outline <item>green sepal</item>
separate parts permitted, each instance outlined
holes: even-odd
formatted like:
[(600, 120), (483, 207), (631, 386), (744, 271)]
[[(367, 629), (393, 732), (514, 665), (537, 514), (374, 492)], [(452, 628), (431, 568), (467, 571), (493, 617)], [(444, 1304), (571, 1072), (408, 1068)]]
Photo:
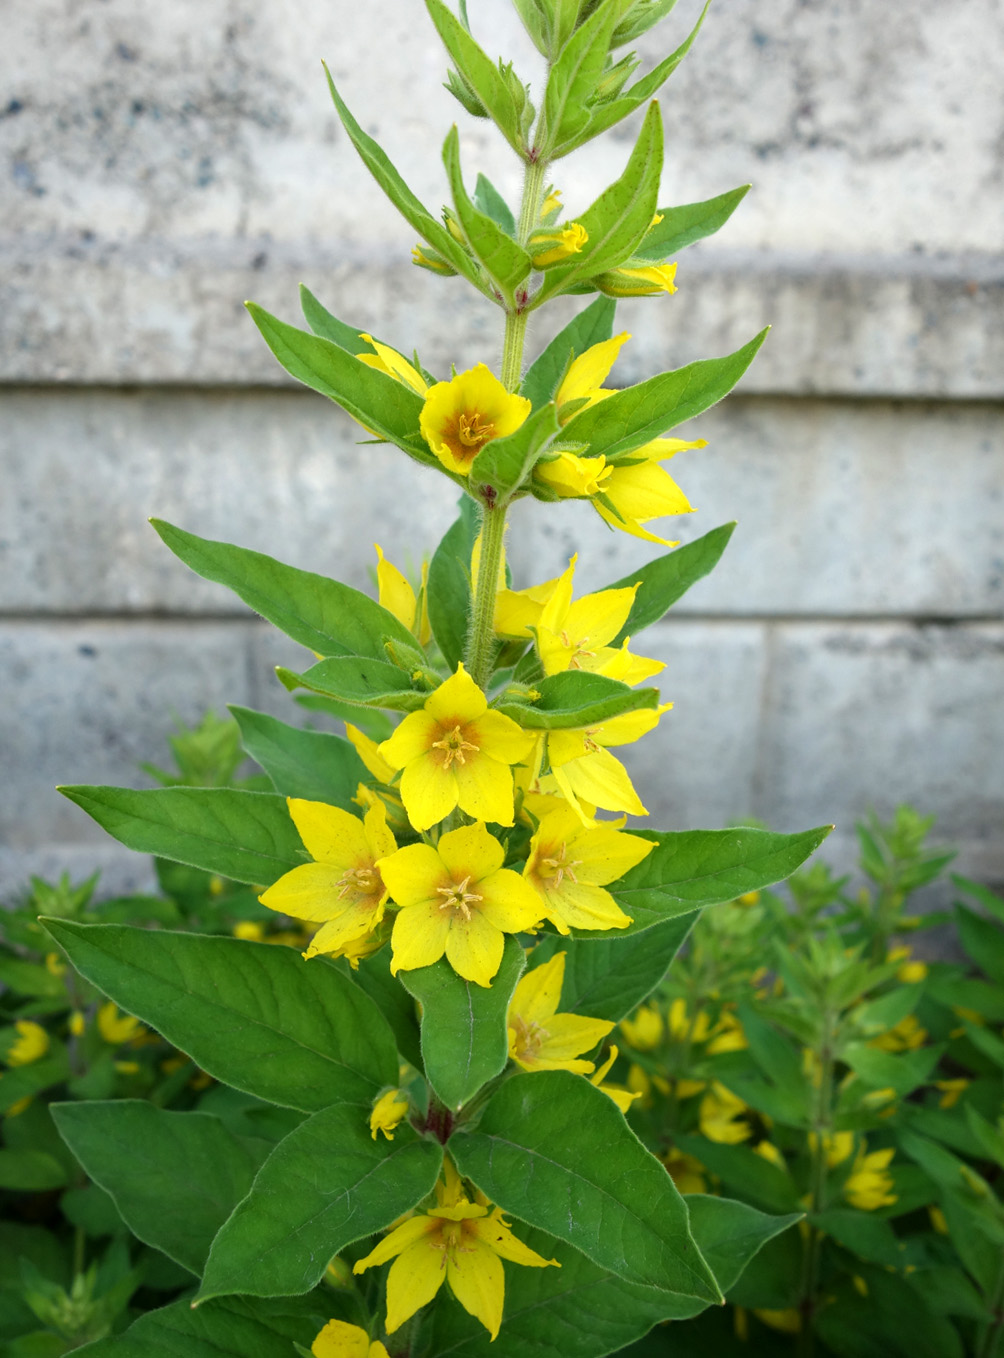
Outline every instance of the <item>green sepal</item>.
[(604, 71), (614, 29), (635, 0), (607, 0), (607, 4), (597, 6), (593, 13), (566, 40), (553, 61), (548, 76), (536, 141), (536, 149), (542, 158), (550, 161), (568, 153), (590, 121), (590, 105)]
[(447, 136), (443, 149), (443, 158), (458, 218), (471, 249), (509, 304), (513, 305), (515, 288), (529, 277), (532, 267), (530, 256), (492, 217), (480, 211), (471, 200), (464, 185), (460, 162), (459, 136), (455, 124)]
[(460, 501), (460, 516), (447, 531), (430, 560), (427, 584), (428, 610), (430, 626), (449, 670), (453, 673), (465, 655), (467, 626), (471, 608), (471, 557), (478, 530), (478, 511), (474, 501), (465, 494)]
[[(617, 933), (617, 938), (639, 933), (662, 921), (710, 905), (722, 903), (783, 880), (805, 861), (831, 832), (832, 825), (788, 835), (746, 827), (722, 830), (697, 830), (662, 833), (635, 828), (634, 835), (657, 842), (655, 850), (617, 882), (606, 887), (621, 907), (633, 918), (633, 923)], [(573, 930), (573, 937), (590, 938), (596, 935)]]
[(422, 1055), (425, 1074), (441, 1101), (456, 1112), (507, 1065), (509, 1048), (506, 1020), (509, 1002), (525, 966), (525, 955), (516, 937), (506, 936), (502, 962), (489, 987), (480, 986), (459, 976), (445, 958), (429, 967), (400, 971), (399, 982), (422, 1005), (421, 1034)]
[(189, 1299), (184, 1297), (168, 1306), (140, 1315), (125, 1332), (90, 1343), (81, 1351), (89, 1358), (289, 1358), (294, 1343), (310, 1346), (326, 1313), (319, 1308), (315, 1298), (285, 1298), (280, 1301), (263, 1301), (250, 1298), (229, 1298), (192, 1309)]
[(418, 1136), (406, 1122), (396, 1128), (390, 1141), (381, 1132), (374, 1137), (369, 1130), (370, 1104), (340, 1103), (321, 1110), (302, 1123), (274, 1148), (257, 1175), (250, 1193), (236, 1209), (213, 1242), (197, 1302), (231, 1294), (276, 1297), (308, 1293), (321, 1280), (330, 1258), (350, 1243), (382, 1230), (413, 1208), (433, 1189), (442, 1166), (443, 1151), (438, 1142)]
[(508, 235), (515, 238), (517, 230), (515, 219), (511, 210), (504, 198), (494, 185), (483, 173), (479, 172), (473, 197), (474, 206), (482, 213), (490, 218)]
[(234, 1136), (219, 1118), (200, 1112), (169, 1112), (145, 1100), (122, 1099), (96, 1102), (52, 1104), (52, 1113), (59, 1131), (89, 1177), (110, 1194), (121, 1217), (138, 1239), (162, 1252), (196, 1275), (201, 1274), (214, 1236), (249, 1189), (268, 1148), (267, 1142), (252, 1143)]
[(518, 106), (512, 84), (499, 64), (491, 60), (456, 16), (439, 0), (426, 0), (426, 5), (433, 22), (463, 81), (475, 95), (516, 153), (523, 157), (527, 150), (523, 135), (525, 105)]
[(383, 1086), (397, 1083), (398, 1057), (392, 1033), (374, 1001), (324, 958), (305, 962), (296, 949), (236, 939), (46, 919), (42, 922), (82, 975), (127, 1011), (154, 1028), (217, 1080), (267, 1101), (308, 1113), (346, 1099), (369, 1102)]
[(577, 220), (588, 233), (588, 240), (570, 262), (550, 268), (532, 304), (536, 308), (546, 300), (621, 264), (632, 256), (650, 228), (656, 209), (663, 164), (663, 132), (659, 104), (651, 103), (623, 174), (605, 190)]
[(650, 262), (661, 262), (693, 243), (717, 232), (730, 217), (750, 189), (751, 185), (743, 185), (729, 192), (701, 202), (658, 209), (663, 220), (651, 228), (635, 252), (636, 260)]
[(444, 87), (460, 102), (463, 108), (472, 116), (485, 119), (489, 116), (484, 106), (460, 75), (452, 68), (447, 71), (447, 79), (444, 83)]
[(385, 642), (390, 637), (413, 647), (416, 638), (392, 613), (358, 590), (334, 580), (284, 564), (267, 555), (222, 542), (201, 538), (155, 518), (150, 522), (167, 546), (189, 567), (204, 578), (233, 590), (244, 602), (294, 640), (322, 656), (355, 655), (386, 661)]
[(283, 667), (277, 667), (276, 673), (282, 684), (290, 691), (302, 686), (315, 693), (332, 697), (344, 703), (365, 707), (369, 706), (407, 712), (423, 707), (428, 691), (409, 688), (409, 676), (396, 666), (388, 662), (356, 656), (342, 656), (322, 660), (301, 674)]
[(532, 704), (503, 697), (493, 705), (526, 729), (546, 730), (555, 729), (574, 729), (594, 725), (624, 713), (658, 707), (659, 691), (653, 688), (633, 689), (617, 680), (590, 672), (569, 670), (543, 679), (534, 687), (538, 697)]
[(590, 457), (602, 454), (611, 460), (621, 453), (628, 453), (708, 409), (728, 394), (745, 373), (768, 333), (768, 326), (751, 341), (733, 353), (721, 358), (697, 361), (682, 368), (661, 374), (620, 391), (575, 415), (564, 428), (564, 438), (588, 444)]
[(415, 231), (443, 256), (456, 271), (462, 274), (490, 299), (493, 293), (477, 266), (464, 249), (453, 238), (446, 227), (430, 213), (410, 189), (378, 143), (364, 132), (340, 96), (326, 65), (325, 70), (332, 99), (345, 130), (364, 163), (391, 202)]
[(488, 488), (494, 491), (492, 512), (498, 513), (531, 475), (533, 468), (553, 438), (558, 434), (560, 427), (555, 406), (550, 403), (534, 411), (514, 433), (506, 437), (490, 440), (475, 457), (470, 468), (471, 485), (475, 485), (483, 496)]
[(294, 727), (267, 714), (233, 704), (228, 707), (238, 723), (244, 749), (266, 772), (280, 795), (320, 802), (355, 811), (353, 800), (360, 782), (367, 782), (371, 777), (352, 744), (342, 736)]
[(329, 312), (302, 282), (299, 287), (299, 292), (302, 312), (312, 332), (317, 336), (333, 343), (355, 356), (367, 350), (367, 343), (362, 332), (342, 321)]
[(720, 1291), (689, 1230), (687, 1209), (664, 1166), (644, 1148), (611, 1099), (583, 1078), (562, 1070), (515, 1075), (490, 1096), (475, 1130), (458, 1129), (447, 1144), (459, 1170), (504, 1211), (574, 1246), (599, 1266), (633, 1282), (714, 1302), (721, 1301)]
[(553, 400), (572, 360), (593, 345), (611, 338), (616, 305), (613, 299), (602, 296), (597, 298), (560, 331), (529, 368), (521, 384), (520, 393), (532, 401), (534, 408)]
[(276, 795), (226, 788), (163, 788), (142, 790), (96, 786), (73, 786), (56, 789), (86, 812), (111, 835), (133, 851), (152, 854), (252, 885), (267, 885), (305, 860), (304, 849), (288, 814), (285, 798)]
[(610, 644), (615, 647), (659, 620), (695, 583), (709, 574), (719, 561), (737, 525), (733, 522), (718, 527), (693, 542), (680, 547), (647, 563), (642, 567), (604, 588), (609, 589), (628, 588), (635, 584), (639, 586), (626, 623)]
[(649, 2), (633, 6), (624, 21), (615, 29), (611, 42), (611, 49), (633, 42), (668, 15), (675, 6), (678, 0), (647, 0)]

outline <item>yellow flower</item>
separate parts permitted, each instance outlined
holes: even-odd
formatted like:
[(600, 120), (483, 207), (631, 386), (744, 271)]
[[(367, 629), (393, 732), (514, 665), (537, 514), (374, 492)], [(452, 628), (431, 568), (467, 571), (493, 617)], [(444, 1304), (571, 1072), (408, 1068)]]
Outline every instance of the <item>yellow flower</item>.
[(625, 342), (631, 338), (630, 332), (623, 332), (608, 340), (600, 342), (590, 347), (573, 360), (559, 386), (555, 398), (562, 424), (571, 416), (571, 411), (562, 416), (562, 408), (572, 402), (580, 403), (574, 408), (576, 413), (613, 394), (615, 389), (604, 388), (602, 384), (609, 374)]
[(362, 333), (360, 337), (372, 346), (374, 353), (361, 353), (356, 356), (361, 362), (391, 377), (424, 396), (428, 389), (428, 385), (420, 372), (399, 353), (391, 347), (374, 340), (370, 335)]
[(873, 1039), (869, 1045), (891, 1053), (898, 1053), (916, 1049), (924, 1045), (928, 1036), (927, 1032), (920, 1024), (914, 1015), (909, 1014), (886, 1032)]
[(533, 477), (563, 498), (590, 498), (594, 508), (609, 525), (645, 540), (669, 546), (677, 545), (675, 541), (658, 537), (642, 525), (658, 517), (694, 512), (693, 508), (680, 488), (658, 464), (682, 450), (707, 446), (705, 440), (688, 441), (670, 438), (659, 438), (639, 447), (612, 464), (603, 456), (583, 457), (567, 452), (559, 453), (555, 459), (537, 462)]
[(47, 971), (54, 977), (61, 977), (67, 972), (67, 965), (64, 959), (58, 953), (50, 952), (45, 955), (45, 966)]
[(443, 1179), (436, 1187), (437, 1206), (402, 1223), (353, 1268), (356, 1274), (394, 1259), (387, 1280), (387, 1333), (392, 1333), (435, 1297), (445, 1280), (465, 1310), (481, 1322), (495, 1339), (501, 1324), (504, 1301), (504, 1275), (502, 1259), (529, 1267), (560, 1266), (557, 1260), (545, 1260), (516, 1238), (498, 1207), (489, 1214), (487, 1203), (468, 1199), (455, 1167), (446, 1159)]
[(264, 938), (265, 932), (263, 924), (257, 921), (243, 920), (235, 923), (232, 928), (232, 937), (247, 941), (260, 941)]
[(619, 1053), (616, 1045), (611, 1045), (607, 1059), (600, 1065), (590, 1078), (590, 1082), (613, 1100), (621, 1112), (626, 1114), (632, 1103), (640, 1097), (639, 1093), (631, 1091), (619, 1085), (605, 1083), (605, 1078), (617, 1059)]
[(417, 243), (412, 250), (413, 263), (417, 266), (422, 267), (443, 276), (454, 276), (456, 271), (441, 254), (430, 247)]
[(400, 786), (404, 806), (415, 829), (422, 832), (443, 819), (457, 806), (471, 817), (504, 825), (514, 824), (512, 765), (524, 759), (533, 747), (533, 737), (522, 732), (513, 720), (489, 708), (485, 696), (462, 666), (430, 695), (421, 711), (408, 714), (378, 751), (394, 769), (403, 769)]
[(427, 608), (427, 590), (428, 562), (423, 562), (420, 593), (421, 607), (411, 584), (399, 569), (386, 559), (380, 544), (374, 544), (378, 559), (377, 572), (378, 602), (391, 613), (410, 631), (416, 636), (422, 646), (426, 646), (432, 637)]
[(756, 890), (741, 895), (736, 898), (733, 904), (745, 907), (750, 907), (755, 906), (759, 903), (760, 897), (760, 892)]
[(589, 239), (587, 231), (579, 223), (574, 222), (546, 229), (538, 229), (531, 234), (527, 247), (535, 269), (542, 270), (554, 265), (567, 261), (569, 257), (580, 252)]
[(304, 956), (308, 958), (323, 954), (339, 957), (347, 946), (368, 938), (383, 918), (388, 893), (376, 861), (393, 852), (396, 842), (386, 823), (386, 811), (380, 802), (375, 803), (362, 820), (347, 811), (318, 802), (289, 798), (286, 805), (313, 862), (297, 866), (278, 880), (260, 898), (262, 904), (277, 912), (320, 925)]
[(947, 1220), (942, 1209), (939, 1206), (933, 1205), (928, 1206), (928, 1212), (932, 1227), (936, 1233), (946, 1235), (950, 1234)]
[(783, 1170), (787, 1171), (787, 1165), (783, 1154), (777, 1146), (768, 1140), (763, 1140), (754, 1147), (754, 1152), (767, 1162)]
[(961, 1095), (971, 1082), (965, 1078), (954, 1078), (952, 1079), (938, 1080), (934, 1082), (936, 1087), (942, 1091), (942, 1096), (939, 1100), (939, 1108), (946, 1109), (953, 1107), (958, 1101)]
[(654, 842), (601, 825), (585, 826), (573, 808), (566, 805), (545, 815), (531, 840), (524, 876), (542, 899), (542, 913), (565, 935), (573, 928), (600, 930), (625, 927), (631, 921), (604, 886), (617, 880), (646, 857), (655, 847)]
[(8, 1066), (13, 1067), (30, 1064), (42, 1058), (49, 1050), (50, 1040), (45, 1028), (33, 1021), (22, 1019), (15, 1022), (14, 1027), (16, 1034), (11, 1045), (8, 1049), (5, 1059)]
[(632, 1016), (621, 1020), (620, 1029), (629, 1044), (634, 1050), (642, 1052), (651, 1051), (660, 1045), (664, 1032), (664, 1022), (660, 1012), (655, 1006), (641, 1005)]
[(537, 648), (546, 676), (572, 669), (604, 674), (634, 685), (664, 669), (663, 662), (630, 655), (625, 649), (617, 649), (609, 645), (626, 624), (639, 586), (601, 591), (572, 601), (573, 580), (577, 557), (573, 556), (567, 569), (560, 578), (540, 614), (536, 629)]
[(871, 1211), (881, 1207), (894, 1204), (898, 1197), (892, 1192), (893, 1178), (886, 1172), (894, 1154), (893, 1148), (870, 1152), (866, 1152), (866, 1144), (862, 1142), (852, 1170), (843, 1187), (844, 1196), (853, 1207), (865, 1211)]
[(702, 1009), (697, 1011), (691, 1019), (684, 997), (677, 997), (671, 1003), (668, 1015), (668, 1027), (671, 1038), (683, 1042), (703, 1043), (707, 1038), (711, 1030), (711, 1024), (706, 1012)]
[(517, 639), (532, 639), (533, 635), (530, 629), (535, 628), (545, 605), (559, 584), (560, 577), (556, 577), (541, 584), (517, 591), (506, 588), (499, 589), (496, 595), (493, 626), (497, 635)]
[(97, 1022), (99, 1031), (104, 1041), (113, 1046), (123, 1045), (143, 1033), (143, 1025), (133, 1016), (120, 1012), (112, 1001), (108, 1001), (97, 1010)]
[(798, 1334), (801, 1329), (801, 1316), (799, 1311), (793, 1308), (781, 1310), (777, 1309), (764, 1309), (754, 1309), (753, 1314), (769, 1327), (785, 1334)]
[(740, 1021), (731, 1013), (723, 1012), (713, 1030), (705, 1051), (708, 1056), (726, 1052), (744, 1050), (749, 1045)]
[(71, 1035), (77, 1037), (82, 1036), (86, 1028), (86, 1019), (84, 1013), (79, 1010), (73, 1010), (70, 1015), (68, 1021), (68, 1029)]
[(510, 394), (485, 364), (479, 364), (446, 382), (440, 382), (429, 388), (420, 417), (421, 430), (433, 452), (450, 472), (466, 476), (475, 457), (489, 441), (513, 434), (523, 423), (531, 411), (530, 399)]
[(697, 1158), (674, 1147), (663, 1156), (663, 1161), (670, 1176), (681, 1194), (705, 1193), (707, 1189), (704, 1174), (704, 1167)]
[(459, 975), (487, 988), (501, 963), (505, 933), (517, 933), (534, 927), (540, 921), (541, 900), (518, 873), (502, 867), (505, 855), (502, 847), (481, 822), (443, 834), (436, 848), (424, 843), (406, 846), (377, 864), (399, 910), (393, 926), (391, 972), (430, 966), (444, 955)]
[(409, 1106), (407, 1098), (400, 1090), (395, 1088), (385, 1092), (375, 1100), (369, 1121), (372, 1139), (376, 1141), (378, 1131), (382, 1132), (387, 1140), (393, 1140), (393, 1131), (407, 1116)]
[(367, 1332), (360, 1327), (333, 1318), (328, 1322), (315, 1338), (311, 1347), (311, 1354), (316, 1358), (389, 1358), (387, 1348), (379, 1341), (371, 1341)]
[(561, 198), (562, 190), (554, 189), (552, 186), (549, 190), (541, 206), (540, 213), (540, 220), (544, 221), (562, 208)]
[(632, 784), (625, 768), (607, 747), (632, 743), (655, 728), (662, 714), (672, 708), (672, 702), (653, 709), (644, 709), (619, 715), (589, 727), (549, 731), (539, 734), (535, 766), (539, 771), (546, 757), (558, 789), (587, 825), (591, 819), (581, 810), (581, 801), (612, 811), (624, 811), (636, 815), (648, 815)]
[(614, 1027), (613, 1022), (567, 1013), (557, 1014), (563, 982), (566, 953), (558, 953), (549, 960), (527, 973), (518, 983), (509, 1006), (507, 1020), (510, 1058), (524, 1071), (565, 1070), (579, 1074), (591, 1074), (595, 1069), (595, 1062), (579, 1059), (581, 1053), (595, 1047)]
[[(822, 1142), (823, 1153), (828, 1168), (833, 1168), (844, 1162), (854, 1153), (854, 1133), (849, 1130), (823, 1134)], [(811, 1151), (815, 1152), (820, 1143), (818, 1134), (811, 1130), (808, 1134), (808, 1143)]]
[(710, 1140), (726, 1144), (738, 1144), (753, 1135), (749, 1123), (743, 1119), (742, 1114), (748, 1111), (746, 1104), (720, 1083), (716, 1081), (702, 1098), (699, 1111), (699, 1123), (701, 1132)]
[(613, 297), (635, 297), (653, 295), (663, 292), (670, 294), (676, 293), (675, 279), (677, 263), (670, 264), (629, 266), (625, 265), (594, 277), (591, 281), (600, 292)]
[(925, 963), (915, 960), (903, 962), (897, 971), (897, 979), (904, 984), (912, 984), (922, 982), (928, 975), (928, 968)]
[(394, 777), (395, 769), (380, 755), (377, 743), (352, 724), (345, 722), (346, 734), (369, 773), (380, 782), (389, 784)]

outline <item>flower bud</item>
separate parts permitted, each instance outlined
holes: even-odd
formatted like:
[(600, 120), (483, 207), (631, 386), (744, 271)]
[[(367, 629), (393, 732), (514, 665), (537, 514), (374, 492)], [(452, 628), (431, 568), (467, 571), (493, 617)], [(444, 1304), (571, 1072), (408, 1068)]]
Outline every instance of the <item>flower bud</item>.
[(417, 266), (422, 267), (443, 276), (454, 276), (456, 271), (445, 258), (432, 248), (418, 243), (412, 250), (413, 263)]
[(675, 262), (670, 264), (625, 265), (597, 276), (590, 281), (601, 292), (610, 297), (641, 297), (665, 292), (672, 294), (676, 292), (675, 277), (677, 266)]
[(588, 233), (580, 224), (572, 222), (562, 227), (533, 231), (527, 247), (532, 259), (534, 268), (540, 270), (567, 261), (570, 256), (579, 253), (588, 240)]

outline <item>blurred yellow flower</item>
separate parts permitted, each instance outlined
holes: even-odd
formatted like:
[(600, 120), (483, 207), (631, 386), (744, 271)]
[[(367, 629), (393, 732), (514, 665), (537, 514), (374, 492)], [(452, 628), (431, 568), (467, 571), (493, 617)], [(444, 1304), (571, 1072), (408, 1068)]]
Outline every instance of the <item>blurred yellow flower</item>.
[(515, 433), (530, 413), (532, 403), (526, 398), (510, 393), (484, 363), (473, 368), (459, 374), (449, 381), (437, 383), (428, 390), (420, 418), (421, 430), (432, 451), (449, 471), (467, 477), (475, 457), (489, 441)]
[(31, 1020), (21, 1019), (14, 1023), (14, 1036), (4, 1058), (8, 1066), (13, 1067), (28, 1065), (42, 1058), (49, 1050), (50, 1040), (47, 1032), (43, 1026)]

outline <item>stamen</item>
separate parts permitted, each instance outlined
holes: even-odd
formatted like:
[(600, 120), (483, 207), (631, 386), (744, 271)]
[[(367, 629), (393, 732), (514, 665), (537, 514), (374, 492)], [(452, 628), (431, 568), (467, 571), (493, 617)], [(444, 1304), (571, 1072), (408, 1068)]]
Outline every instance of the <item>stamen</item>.
[(455, 759), (461, 765), (465, 764), (465, 752), (478, 753), (479, 746), (465, 739), (463, 730), (458, 723), (450, 732), (443, 735), (442, 739), (432, 742), (431, 748), (438, 748), (444, 751), (443, 769), (448, 770)]
[(378, 889), (378, 875), (375, 868), (365, 868), (347, 869), (338, 880), (339, 887), (338, 898), (343, 898), (352, 893), (367, 895), (375, 893)]
[(549, 873), (544, 873), (540, 875), (553, 879), (555, 887), (559, 886), (566, 875), (573, 884), (577, 884), (574, 868), (581, 865), (584, 860), (577, 860), (565, 861), (566, 851), (566, 843), (562, 842), (559, 852), (553, 857), (543, 858), (542, 865), (553, 870)]
[(470, 905), (479, 903), (484, 899), (481, 895), (467, 891), (470, 874), (460, 883), (437, 887), (437, 892), (447, 897), (441, 905), (440, 909), (454, 908), (467, 922), (472, 918)]
[(466, 448), (480, 449), (481, 445), (495, 437), (494, 423), (483, 421), (479, 413), (475, 412), (470, 415), (462, 412), (459, 417), (458, 437), (461, 444)]

